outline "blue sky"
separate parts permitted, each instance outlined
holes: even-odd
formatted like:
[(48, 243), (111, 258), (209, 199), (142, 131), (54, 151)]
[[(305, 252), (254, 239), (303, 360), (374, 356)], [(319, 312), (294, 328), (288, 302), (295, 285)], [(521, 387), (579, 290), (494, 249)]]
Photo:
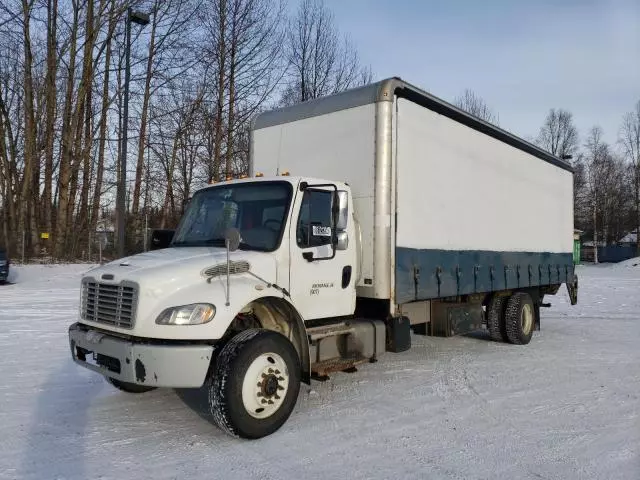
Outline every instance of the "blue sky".
[(392, 0), (324, 0), (334, 13), (338, 28), (351, 36), (359, 51), (363, 62), (372, 66), (375, 79), (398, 76), (450, 102), (466, 88), (474, 89), (499, 115), (500, 125), (520, 136), (536, 136), (549, 107), (564, 108), (573, 112), (583, 142), (587, 130), (596, 123), (602, 127), (607, 141), (614, 144), (623, 113), (631, 110), (640, 97), (640, 0)]

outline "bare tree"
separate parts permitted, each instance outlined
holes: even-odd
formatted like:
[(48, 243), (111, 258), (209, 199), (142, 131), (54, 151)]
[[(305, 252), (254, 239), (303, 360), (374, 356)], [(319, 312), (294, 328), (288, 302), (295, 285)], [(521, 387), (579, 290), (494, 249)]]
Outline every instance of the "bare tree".
[[(152, 106), (157, 112), (152, 118), (151, 128), (153, 132), (154, 140), (151, 144), (151, 149), (159, 165), (160, 185), (165, 188), (158, 188), (159, 192), (164, 190), (164, 195), (157, 200), (162, 204), (161, 226), (164, 227), (168, 222), (174, 223), (180, 213), (189, 194), (196, 166), (201, 143), (199, 132), (195, 127), (200, 120), (199, 114), (201, 110), (203, 94), (203, 89), (188, 88), (185, 87), (176, 91), (169, 102)], [(176, 193), (183, 195), (177, 198)], [(193, 83), (186, 84), (193, 87)]]
[(46, 232), (50, 232), (52, 227), (52, 187), (53, 169), (54, 141), (56, 113), (57, 90), (56, 79), (58, 66), (57, 63), (57, 30), (58, 0), (47, 0), (47, 29), (46, 84), (45, 88), (46, 92), (45, 153), (45, 166), (44, 189), (42, 197), (44, 221), (44, 228)]
[(236, 157), (244, 155), (244, 149), (238, 149), (240, 135), (253, 116), (273, 94), (285, 71), (282, 63), (283, 19), (284, 3), (267, 0), (210, 0), (202, 14), (206, 34), (202, 41), (204, 78), (211, 80), (205, 83), (206, 97), (203, 107), (203, 119), (207, 128), (203, 133), (209, 155), (208, 174), (209, 180), (217, 180), (237, 173)]
[(150, 98), (154, 91), (161, 91), (163, 86), (178, 76), (183, 75), (185, 71), (193, 62), (193, 55), (189, 55), (188, 41), (189, 35), (189, 27), (195, 8), (192, 3), (179, 0), (155, 0), (152, 9), (149, 45), (148, 46), (142, 98), (140, 128), (138, 139), (137, 159), (131, 212), (134, 216), (138, 214), (142, 184), (145, 148), (149, 112)]
[(588, 230), (592, 224), (592, 220), (591, 210), (589, 206), (589, 192), (587, 180), (588, 171), (584, 154), (580, 153), (573, 160), (574, 173), (573, 178), (574, 224), (576, 228), (583, 230)]
[(9, 232), (17, 232), (17, 211), (19, 203), (19, 186), (21, 170), (22, 140), (23, 127), (21, 109), (23, 102), (23, 90), (14, 87), (22, 81), (22, 77), (18, 64), (18, 53), (7, 45), (3, 45), (3, 54), (0, 58), (0, 180), (2, 180), (2, 222), (4, 242), (10, 249), (16, 249), (16, 238), (9, 238)]
[(326, 7), (323, 0), (302, 0), (296, 13), (289, 21), (287, 32), (286, 56), (289, 66), (287, 86), (282, 97), (282, 104), (292, 104), (339, 92), (370, 80), (371, 70), (361, 66), (358, 53), (348, 36), (342, 37), (337, 30), (332, 12)]
[(461, 96), (454, 98), (454, 105), (470, 114), (495, 125), (499, 124), (498, 114), (493, 111), (482, 98), (470, 89), (466, 89)]
[[(34, 1), (22, 0), (23, 23), (23, 40), (24, 62), (23, 72), (24, 104), (24, 167), (21, 185), (20, 202), (20, 209), (18, 221), (18, 232), (26, 231), (30, 207), (33, 205), (32, 194), (36, 157), (37, 139), (35, 116), (33, 66), (34, 60), (33, 56), (30, 25), (32, 18)], [(31, 241), (37, 243), (37, 233), (31, 227)]]
[(547, 115), (544, 124), (541, 128), (536, 143), (548, 151), (552, 154), (561, 158), (572, 156), (576, 153), (578, 146), (578, 132), (573, 122), (573, 115), (567, 110), (551, 108)]
[(634, 191), (634, 196), (635, 218), (634, 224), (636, 235), (638, 252), (640, 252), (640, 99), (635, 106), (635, 110), (624, 115), (623, 122), (620, 132), (619, 138), (626, 160), (630, 163), (633, 181)]
[(628, 176), (628, 171), (621, 158), (617, 158), (612, 152), (608, 144), (603, 141), (603, 133), (601, 128), (596, 126), (590, 130), (585, 143), (585, 162), (587, 173), (588, 204), (591, 210), (591, 216), (595, 253), (595, 262), (598, 263), (597, 248), (599, 242), (607, 243), (616, 241), (626, 225), (630, 195)]

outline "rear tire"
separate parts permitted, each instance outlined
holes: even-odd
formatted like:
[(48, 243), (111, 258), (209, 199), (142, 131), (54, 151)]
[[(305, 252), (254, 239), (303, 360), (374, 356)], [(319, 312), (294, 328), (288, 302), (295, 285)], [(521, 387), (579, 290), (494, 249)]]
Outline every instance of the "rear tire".
[(138, 394), (147, 392), (155, 389), (158, 387), (143, 386), (132, 383), (124, 382), (108, 377), (106, 377), (107, 381), (115, 387), (120, 390), (125, 392), (130, 393)]
[(536, 311), (531, 297), (528, 293), (522, 292), (517, 292), (510, 297), (507, 303), (505, 315), (506, 331), (509, 342), (513, 344), (525, 345), (529, 343), (532, 337), (536, 321)]
[(257, 439), (274, 433), (287, 421), (295, 406), (300, 388), (301, 366), (298, 355), (292, 343), (280, 333), (262, 329), (249, 329), (238, 334), (225, 345), (216, 359), (212, 375), (207, 381), (208, 391), (208, 405), (215, 424), (230, 435), (250, 439)]
[(508, 340), (505, 323), (505, 311), (509, 297), (505, 296), (493, 296), (490, 301), (487, 307), (487, 325), (491, 339), (497, 342), (507, 342)]

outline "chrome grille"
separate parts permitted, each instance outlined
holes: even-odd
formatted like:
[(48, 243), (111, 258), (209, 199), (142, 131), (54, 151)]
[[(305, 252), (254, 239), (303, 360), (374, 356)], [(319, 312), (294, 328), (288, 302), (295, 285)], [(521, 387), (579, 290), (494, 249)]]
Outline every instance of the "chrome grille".
[(134, 325), (138, 293), (136, 285), (126, 284), (108, 284), (91, 281), (85, 281), (83, 285), (82, 307), (83, 319), (106, 324), (121, 328), (131, 329)]

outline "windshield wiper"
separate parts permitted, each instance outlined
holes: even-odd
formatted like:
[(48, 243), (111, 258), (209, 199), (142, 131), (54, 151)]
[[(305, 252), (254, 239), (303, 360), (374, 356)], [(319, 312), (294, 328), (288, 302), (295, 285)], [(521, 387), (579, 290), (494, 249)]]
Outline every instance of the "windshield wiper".
[[(217, 246), (219, 245), (223, 247), (226, 247), (226, 240), (223, 238), (214, 238), (216, 239), (211, 239), (204, 242), (208, 245), (212, 245), (212, 244)], [(238, 249), (246, 251), (247, 250), (260, 250), (260, 249), (252, 245), (245, 242), (240, 242), (238, 245)]]
[(187, 240), (179, 241), (175, 241), (171, 243), (171, 246), (190, 246), (194, 247), (201, 246), (212, 246), (210, 245), (219, 246), (225, 246), (225, 240), (222, 238), (213, 238), (215, 239), (203, 240), (191, 241)]
[(224, 238), (210, 238), (212, 239), (205, 240), (203, 243), (207, 245), (215, 245), (226, 246), (226, 243)]
[[(208, 240), (198, 241), (185, 241), (173, 242), (171, 246), (190, 246), (194, 247), (199, 246), (215, 246), (226, 247), (226, 242), (224, 238), (213, 238)], [(253, 245), (243, 242), (238, 245), (238, 250), (249, 251), (266, 251), (266, 248), (257, 247)]]

